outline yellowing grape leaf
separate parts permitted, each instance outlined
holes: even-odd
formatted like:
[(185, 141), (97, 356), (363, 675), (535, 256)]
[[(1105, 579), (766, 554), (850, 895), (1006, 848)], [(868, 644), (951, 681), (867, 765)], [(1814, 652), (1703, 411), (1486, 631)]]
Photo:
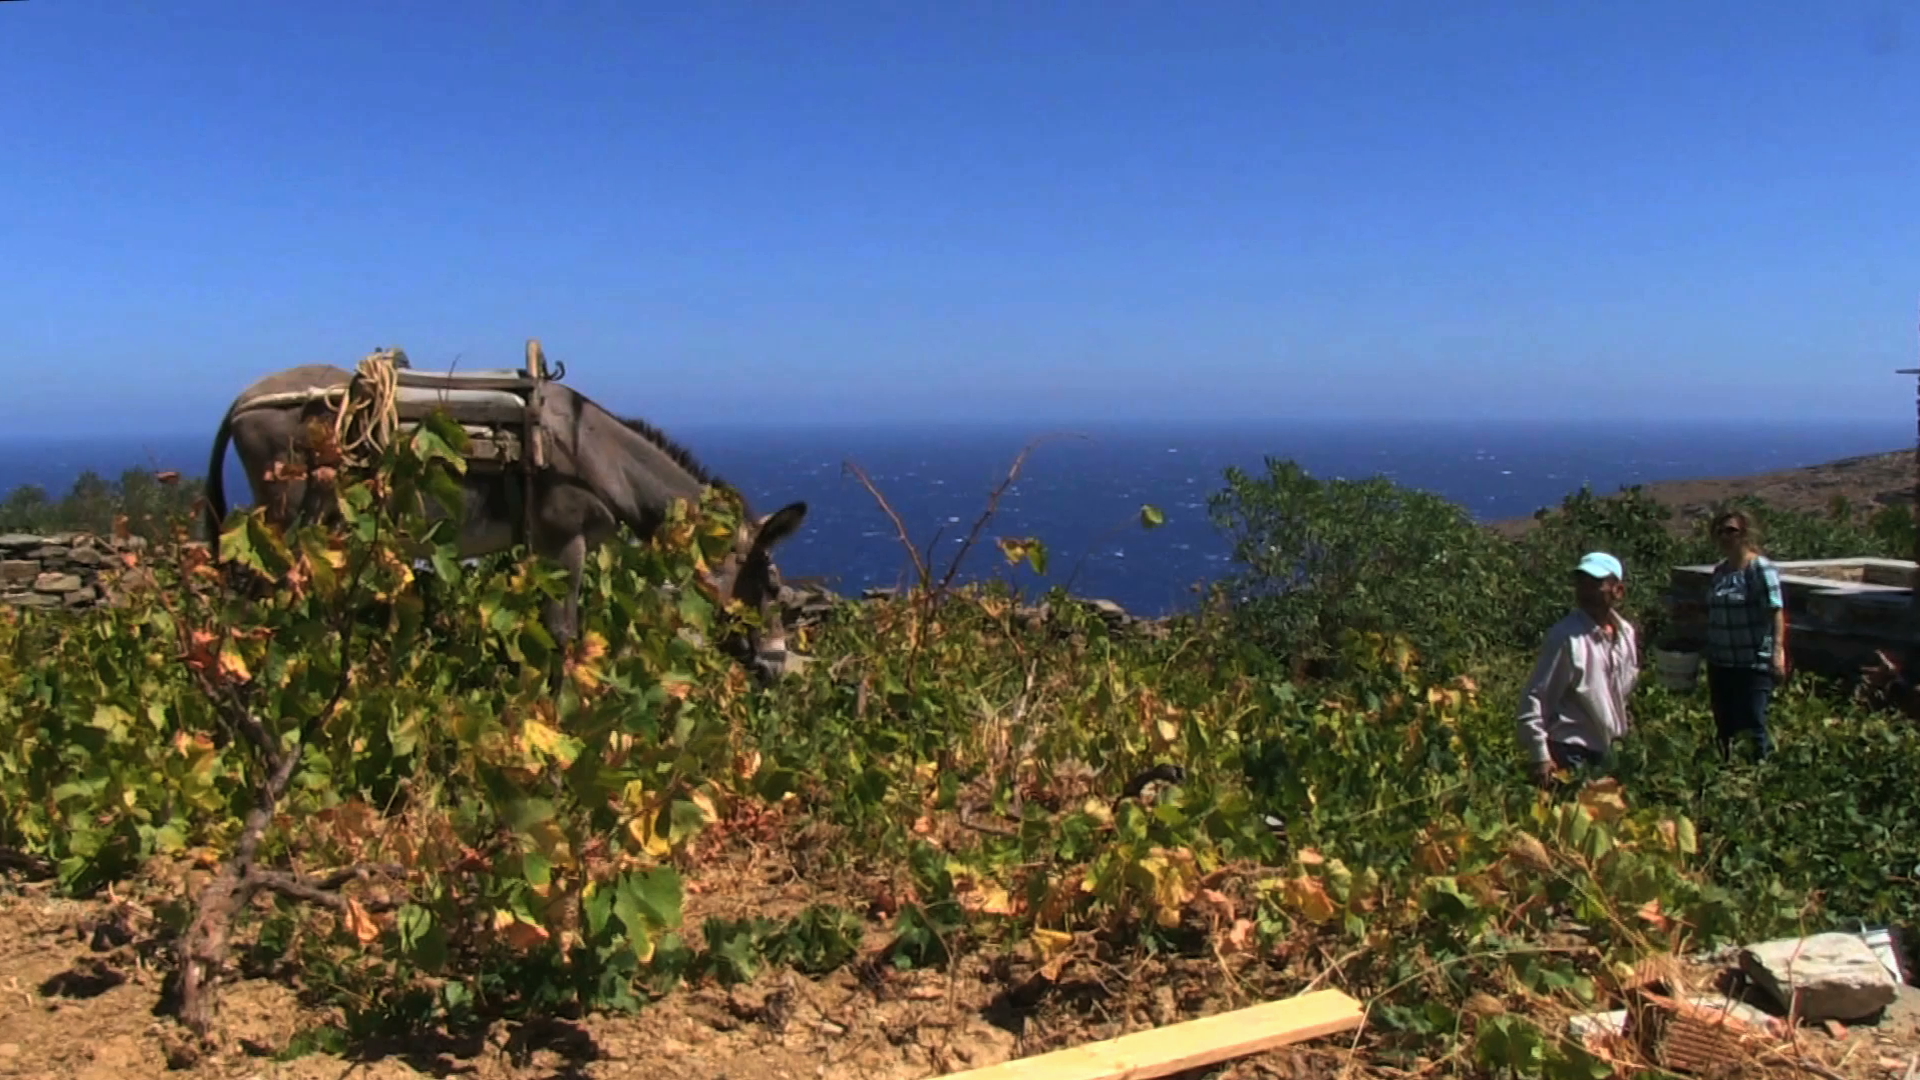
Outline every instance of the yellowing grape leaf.
[(1327, 892), (1322, 882), (1303, 872), (1285, 880), (1282, 887), (1283, 895), (1288, 905), (1312, 922), (1323, 923), (1333, 918), (1337, 911), (1337, 907)]
[(962, 908), (973, 913), (1007, 916), (1013, 914), (1015, 909), (1013, 901), (1006, 889), (996, 883), (986, 882), (973, 889), (960, 894)]
[(1179, 925), (1182, 908), (1195, 896), (1194, 880), (1196, 876), (1190, 855), (1186, 858), (1157, 854), (1141, 859), (1137, 865), (1139, 869), (1150, 881), (1150, 894), (1156, 922), (1164, 928)]
[(1199, 890), (1195, 898), (1196, 907), (1221, 920), (1229, 923), (1235, 918), (1236, 908), (1232, 900), (1218, 890), (1208, 888)]
[(589, 630), (580, 640), (577, 646), (576, 660), (580, 663), (589, 664), (599, 661), (609, 653), (609, 643), (603, 634), (595, 630)]
[(557, 866), (569, 866), (572, 861), (572, 852), (570, 839), (557, 819), (552, 818), (529, 824), (524, 832), (533, 843), (535, 851), (550, 863)]
[(570, 766), (581, 750), (580, 743), (541, 721), (529, 719), (524, 722), (522, 736), (533, 751), (541, 756), (558, 762), (564, 766)]
[(380, 932), (378, 925), (357, 900), (348, 897), (343, 920), (347, 928), (362, 945), (371, 944), (379, 938)]
[(1628, 813), (1619, 780), (1613, 777), (1603, 777), (1589, 783), (1579, 794), (1578, 799), (1595, 821), (1608, 822), (1624, 817)]
[(1070, 932), (1036, 928), (1030, 938), (1037, 954), (1043, 962), (1050, 961), (1066, 952), (1073, 945), (1073, 936)]
[(252, 674), (244, 659), (239, 653), (237, 643), (227, 640), (221, 646), (219, 653), (219, 668), (221, 672), (236, 681), (243, 683), (251, 680)]
[(519, 919), (510, 909), (496, 909), (493, 919), (494, 928), (514, 949), (529, 950), (547, 941), (550, 935), (545, 928)]
[(640, 847), (644, 852), (657, 858), (665, 858), (671, 855), (672, 847), (669, 838), (655, 828), (662, 815), (656, 812), (631, 818), (626, 823), (626, 830), (636, 845)]
[(1526, 866), (1542, 872), (1551, 872), (1554, 868), (1554, 863), (1545, 845), (1536, 837), (1528, 833), (1517, 833), (1509, 843), (1508, 852), (1509, 856)]

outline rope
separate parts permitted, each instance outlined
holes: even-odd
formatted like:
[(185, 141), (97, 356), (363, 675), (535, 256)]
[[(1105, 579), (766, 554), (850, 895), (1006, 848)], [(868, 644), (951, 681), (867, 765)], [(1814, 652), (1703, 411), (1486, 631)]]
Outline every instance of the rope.
[(384, 450), (398, 426), (398, 369), (396, 358), (403, 355), (396, 348), (375, 350), (363, 359), (349, 385), (335, 392), (340, 395), (334, 426), (335, 441), (344, 462), (355, 465), (363, 464)]

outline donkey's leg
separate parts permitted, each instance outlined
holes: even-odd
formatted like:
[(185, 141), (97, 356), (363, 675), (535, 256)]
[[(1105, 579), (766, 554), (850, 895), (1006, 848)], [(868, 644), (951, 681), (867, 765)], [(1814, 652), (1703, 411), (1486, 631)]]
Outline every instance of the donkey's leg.
[(574, 535), (563, 542), (554, 553), (555, 559), (568, 573), (568, 590), (564, 600), (549, 601), (546, 607), (545, 619), (551, 633), (564, 649), (579, 634), (579, 607), (587, 544), (585, 535)]
[(585, 489), (570, 485), (553, 485), (537, 491), (535, 530), (541, 552), (559, 563), (568, 573), (568, 590), (564, 601), (548, 602), (545, 618), (550, 631), (563, 647), (569, 644), (579, 633), (579, 609), (587, 550), (617, 527), (614, 518), (604, 503)]

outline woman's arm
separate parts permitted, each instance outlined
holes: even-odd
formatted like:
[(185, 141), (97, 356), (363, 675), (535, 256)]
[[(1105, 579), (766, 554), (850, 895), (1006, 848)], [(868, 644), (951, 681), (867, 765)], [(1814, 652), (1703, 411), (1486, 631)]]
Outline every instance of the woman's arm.
[(1760, 565), (1764, 584), (1764, 603), (1771, 611), (1773, 635), (1773, 654), (1771, 658), (1772, 674), (1776, 682), (1785, 679), (1787, 672), (1787, 620), (1782, 587), (1777, 569), (1769, 562)]

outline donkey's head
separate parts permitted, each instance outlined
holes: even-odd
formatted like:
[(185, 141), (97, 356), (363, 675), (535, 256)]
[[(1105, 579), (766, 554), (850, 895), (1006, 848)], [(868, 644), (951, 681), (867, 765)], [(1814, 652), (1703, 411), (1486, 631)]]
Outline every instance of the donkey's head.
[(766, 676), (777, 676), (789, 670), (789, 656), (780, 605), (781, 580), (772, 558), (772, 548), (798, 531), (807, 513), (807, 503), (799, 500), (754, 521), (743, 522), (737, 529), (732, 550), (711, 571), (710, 580), (723, 603), (736, 600), (747, 610), (757, 615), (759, 626), (727, 631), (719, 644)]

